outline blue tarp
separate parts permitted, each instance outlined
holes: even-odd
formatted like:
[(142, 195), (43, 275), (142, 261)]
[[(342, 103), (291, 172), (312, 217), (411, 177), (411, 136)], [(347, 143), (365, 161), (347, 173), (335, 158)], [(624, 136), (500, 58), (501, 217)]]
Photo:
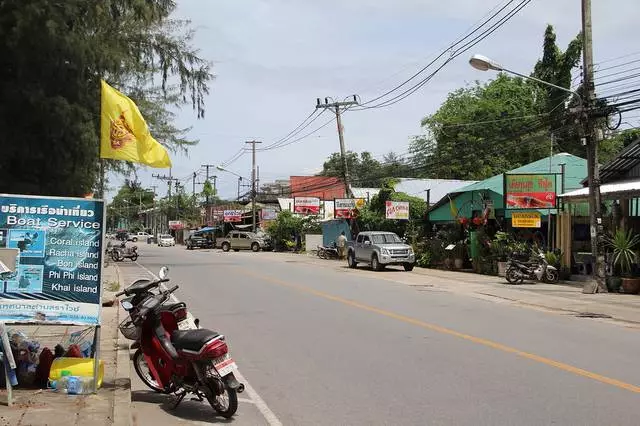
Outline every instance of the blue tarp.
[(348, 241), (352, 240), (351, 239), (351, 234), (348, 222), (343, 219), (335, 219), (320, 223), (322, 227), (323, 241), (323, 245), (328, 246), (335, 242), (338, 236), (344, 231)]

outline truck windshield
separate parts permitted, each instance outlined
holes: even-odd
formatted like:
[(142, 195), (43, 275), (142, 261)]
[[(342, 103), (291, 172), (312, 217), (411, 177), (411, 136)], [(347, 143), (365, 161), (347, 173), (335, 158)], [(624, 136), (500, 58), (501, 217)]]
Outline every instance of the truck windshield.
[(372, 235), (372, 239), (374, 244), (385, 244), (402, 243), (402, 240), (395, 234), (389, 233), (391, 234), (382, 234)]

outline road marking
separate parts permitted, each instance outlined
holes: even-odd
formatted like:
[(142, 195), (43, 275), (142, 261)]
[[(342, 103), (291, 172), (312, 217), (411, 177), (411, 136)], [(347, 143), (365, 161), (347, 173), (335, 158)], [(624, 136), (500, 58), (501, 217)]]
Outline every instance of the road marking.
[(307, 287), (285, 281), (272, 277), (257, 274), (244, 270), (240, 270), (243, 274), (278, 285), (288, 287), (352, 307), (371, 312), (406, 323), (443, 334), (452, 336), (524, 358), (603, 383), (636, 393), (640, 393), (640, 386), (635, 385), (601, 375), (571, 365), (548, 358), (527, 352), (486, 339), (477, 337), (403, 315), (357, 302)]
[(282, 426), (282, 424), (275, 414), (271, 410), (265, 402), (248, 382), (240, 372), (236, 369), (235, 375), (238, 380), (245, 385), (245, 391), (249, 397), (253, 400), (257, 408), (270, 426)]
[[(234, 373), (238, 381), (244, 384), (246, 393), (250, 399), (238, 398), (239, 402), (245, 402), (254, 404), (265, 420), (270, 426), (282, 426), (282, 423), (266, 403), (238, 370), (237, 369)], [(135, 263), (141, 268), (151, 275), (155, 279), (160, 279), (154, 273), (147, 268), (136, 261)], [(173, 294), (170, 296), (174, 297), (175, 301), (180, 301)], [(190, 312), (188, 312), (189, 318), (194, 319)]]

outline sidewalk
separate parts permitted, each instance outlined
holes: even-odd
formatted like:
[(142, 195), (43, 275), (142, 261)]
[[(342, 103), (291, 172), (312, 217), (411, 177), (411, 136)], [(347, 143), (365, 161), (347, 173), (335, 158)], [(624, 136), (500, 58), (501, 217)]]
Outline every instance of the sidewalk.
[[(582, 294), (582, 283), (571, 282), (558, 284), (528, 283), (517, 285), (509, 285), (503, 277), (483, 275), (472, 273), (420, 268), (415, 268), (412, 273), (379, 273), (362, 266), (352, 272), (413, 285), (424, 285), (437, 290), (450, 292), (493, 301), (558, 312), (567, 314), (601, 318), (623, 322), (630, 326), (640, 327), (640, 296), (608, 293)], [(311, 255), (302, 255), (286, 253), (273, 253), (273, 255), (282, 259), (296, 258), (297, 262), (306, 263), (342, 270), (346, 269), (346, 262), (323, 260)]]
[[(5, 406), (0, 408), (0, 426), (10, 426), (45, 425), (49, 426), (94, 425), (128, 425), (130, 413), (130, 385), (128, 347), (126, 341), (119, 342), (118, 324), (120, 316), (119, 304), (102, 308), (102, 323), (100, 341), (101, 358), (104, 363), (104, 376), (103, 385), (96, 395), (82, 395), (72, 396), (56, 393), (51, 390), (24, 389), (16, 388), (13, 393), (14, 403), (13, 407), (6, 407), (6, 390), (2, 390), (0, 399)], [(46, 346), (51, 349), (70, 333), (84, 329), (86, 327), (52, 326), (17, 326), (12, 329), (21, 331), (40, 342), (42, 348)], [(117, 291), (115, 283), (121, 284), (118, 268), (113, 263), (104, 267), (103, 288), (103, 301), (112, 300)], [(123, 347), (118, 343), (125, 343)]]

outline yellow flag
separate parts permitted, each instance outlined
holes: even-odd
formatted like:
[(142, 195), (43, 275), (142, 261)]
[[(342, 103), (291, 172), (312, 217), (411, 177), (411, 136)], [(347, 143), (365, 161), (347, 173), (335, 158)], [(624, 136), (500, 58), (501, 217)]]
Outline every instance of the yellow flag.
[(167, 150), (151, 136), (147, 124), (135, 103), (129, 98), (110, 86), (103, 80), (101, 84), (101, 144), (100, 157), (127, 161), (145, 164), (155, 168), (168, 168), (172, 166)]
[(458, 214), (458, 210), (456, 206), (455, 202), (452, 198), (448, 196), (450, 204), (450, 211), (453, 218), (457, 218)]

